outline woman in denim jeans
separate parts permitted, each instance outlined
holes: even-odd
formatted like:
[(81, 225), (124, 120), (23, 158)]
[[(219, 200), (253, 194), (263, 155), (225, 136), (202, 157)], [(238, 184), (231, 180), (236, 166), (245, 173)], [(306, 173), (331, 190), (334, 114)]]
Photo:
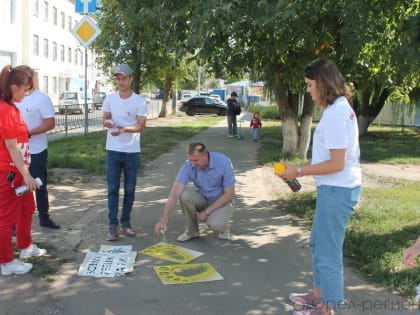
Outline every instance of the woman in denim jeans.
[(307, 66), (304, 77), (308, 92), (316, 103), (325, 109), (313, 136), (313, 143), (312, 160), (299, 167), (287, 163), (286, 171), (278, 176), (284, 179), (294, 179), (302, 176), (313, 175), (317, 186), (317, 197), (315, 213), (311, 231), (310, 242), (312, 261), (314, 290), (302, 294), (292, 293), (289, 297), (293, 304), (300, 309), (306, 306), (311, 308), (300, 314), (323, 315), (330, 315), (334, 313), (333, 308), (343, 303), (344, 297), (343, 270), (343, 244), (348, 220), (360, 198), (361, 186), (361, 172), (359, 160), (360, 154), (357, 118), (349, 102), (351, 94), (336, 66), (330, 61), (320, 59), (314, 61)]

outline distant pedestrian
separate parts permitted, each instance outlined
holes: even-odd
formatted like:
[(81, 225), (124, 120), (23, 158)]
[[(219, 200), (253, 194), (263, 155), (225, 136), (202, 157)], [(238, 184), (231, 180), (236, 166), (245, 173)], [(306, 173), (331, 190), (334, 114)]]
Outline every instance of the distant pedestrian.
[(29, 168), (30, 172), (33, 177), (39, 177), (43, 183), (40, 188), (35, 191), (36, 205), (38, 213), (39, 223), (41, 226), (53, 229), (59, 229), (60, 225), (56, 224), (50, 217), (49, 210), (49, 202), (47, 186), (48, 141), (47, 138), (47, 132), (55, 128), (55, 117), (54, 108), (50, 97), (45, 93), (38, 89), (38, 78), (37, 73), (34, 73), (33, 81), (34, 87), (25, 98), (21, 102), (16, 104), (20, 111), (29, 129), (29, 142), (31, 157), (31, 162)]
[(259, 113), (258, 111), (253, 113), (253, 116), (250, 122), (250, 127), (252, 128), (253, 138), (254, 141), (257, 142), (259, 138), (259, 129), (262, 128), (262, 123), (260, 118), (259, 117)]
[(235, 91), (231, 92), (230, 97), (227, 101), (227, 115), (228, 133), (228, 137), (232, 137), (232, 138), (237, 136), (237, 118), (236, 116), (240, 114), (240, 105), (237, 99), (238, 98), (238, 94)]
[[(229, 222), (232, 216), (233, 210), (232, 202), (234, 197), (235, 189), (235, 179), (233, 167), (229, 158), (222, 153), (216, 152), (208, 151), (204, 143), (189, 143), (187, 150), (188, 159), (183, 164), (178, 172), (176, 179), (165, 206), (161, 221), (155, 225), (155, 234), (159, 234), (166, 231), (168, 222), (171, 214), (175, 209), (178, 198), (185, 218), (186, 231), (177, 238), (178, 242), (184, 242), (199, 236), (199, 223), (206, 223), (210, 228), (218, 233), (217, 238), (225, 240), (230, 238)], [(195, 185), (195, 190), (187, 189), (187, 185), (190, 181)]]
[(334, 313), (333, 308), (338, 306), (344, 302), (343, 253), (343, 245), (348, 221), (360, 198), (361, 188), (361, 177), (359, 140), (357, 118), (349, 102), (351, 94), (336, 66), (330, 61), (320, 59), (314, 61), (307, 66), (304, 75), (307, 90), (313, 99), (324, 111), (313, 136), (312, 160), (300, 167), (296, 167), (288, 162), (285, 172), (277, 175), (283, 179), (291, 180), (302, 176), (313, 175), (317, 186), (317, 197), (315, 215), (313, 220), (309, 244), (312, 256), (313, 279), (314, 289), (304, 294), (292, 293), (289, 297), (292, 302), (311, 305), (313, 309), (302, 313), (302, 315), (330, 315)]
[[(31, 235), (32, 219), (35, 208), (34, 196), (31, 192), (39, 188), (40, 184), (33, 178), (29, 171), (30, 155), (29, 149), (28, 128), (22, 116), (15, 103), (21, 101), (32, 87), (33, 70), (27, 66), (19, 66), (15, 67), (7, 66), (1, 71), (0, 78), (0, 195), (0, 262), (2, 275), (25, 274), (32, 269), (33, 265), (14, 258), (12, 243), (12, 227), (16, 225), (16, 245), (20, 252), (21, 259), (44, 255), (47, 250), (38, 248), (32, 241)], [(27, 185), (29, 192), (19, 196), (15, 193), (15, 189), (22, 185)]]
[[(136, 236), (130, 221), (135, 194), (137, 179), (137, 175), (140, 162), (141, 142), (141, 134), (146, 126), (147, 110), (144, 98), (133, 92), (131, 86), (133, 81), (132, 70), (127, 64), (122, 64), (115, 67), (114, 74), (118, 89), (116, 92), (107, 95), (104, 101), (102, 109), (103, 113), (103, 126), (109, 128), (107, 132), (106, 151), (106, 172), (108, 191), (108, 209), (109, 231), (107, 241), (114, 241), (119, 238), (119, 234), (127, 236)], [(123, 188), (124, 192), (122, 209), (120, 218), (118, 218), (119, 196), (121, 172), (124, 176)]]

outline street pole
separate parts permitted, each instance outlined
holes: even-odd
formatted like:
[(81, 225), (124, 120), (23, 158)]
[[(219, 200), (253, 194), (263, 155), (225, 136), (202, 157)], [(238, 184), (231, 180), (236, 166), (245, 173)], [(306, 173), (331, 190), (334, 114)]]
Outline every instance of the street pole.
[(88, 114), (87, 95), (87, 66), (88, 62), (87, 57), (88, 56), (87, 51), (87, 47), (85, 47), (85, 76), (84, 93), (85, 97), (84, 98), (85, 102), (84, 105), (85, 121), (84, 126), (85, 124), (84, 133), (86, 137), (88, 133)]

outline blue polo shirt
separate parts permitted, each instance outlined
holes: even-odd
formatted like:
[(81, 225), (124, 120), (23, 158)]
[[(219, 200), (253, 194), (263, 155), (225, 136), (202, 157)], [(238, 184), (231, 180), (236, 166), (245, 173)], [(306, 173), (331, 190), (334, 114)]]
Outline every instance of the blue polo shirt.
[(224, 192), (225, 188), (233, 188), (235, 184), (234, 170), (230, 159), (224, 154), (217, 152), (209, 152), (209, 164), (207, 169), (203, 170), (193, 166), (190, 160), (187, 159), (177, 174), (176, 181), (177, 182), (185, 186), (191, 180), (199, 192), (208, 200), (212, 202), (219, 198)]

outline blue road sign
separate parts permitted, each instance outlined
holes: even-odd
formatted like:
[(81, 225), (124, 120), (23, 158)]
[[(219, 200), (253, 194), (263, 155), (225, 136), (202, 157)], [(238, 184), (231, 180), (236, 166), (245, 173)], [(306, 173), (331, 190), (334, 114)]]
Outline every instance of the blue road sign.
[(96, 12), (97, 2), (97, 0), (76, 0), (75, 3), (75, 12), (78, 13), (92, 13)]

